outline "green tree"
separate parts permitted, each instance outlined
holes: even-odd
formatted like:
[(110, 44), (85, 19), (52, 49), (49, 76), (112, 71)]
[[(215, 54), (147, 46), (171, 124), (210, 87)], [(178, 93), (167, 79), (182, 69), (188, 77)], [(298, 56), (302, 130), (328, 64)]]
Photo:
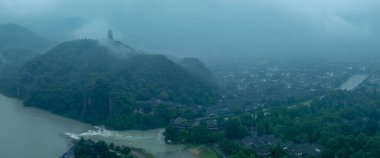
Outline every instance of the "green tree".
[(235, 119), (232, 119), (225, 121), (224, 126), (224, 131), (227, 138), (233, 139), (237, 139), (242, 138), (248, 135), (248, 129), (244, 126), (243, 126), (239, 120)]

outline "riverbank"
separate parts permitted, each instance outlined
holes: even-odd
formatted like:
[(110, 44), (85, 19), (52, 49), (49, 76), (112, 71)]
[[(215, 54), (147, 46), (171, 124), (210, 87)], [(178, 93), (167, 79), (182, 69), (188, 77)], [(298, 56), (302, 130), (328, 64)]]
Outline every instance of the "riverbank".
[(0, 126), (3, 127), (0, 131), (0, 150), (1, 148), (0, 157), (18, 157), (41, 158), (57, 158), (62, 156), (62, 154), (68, 151), (70, 141), (67, 134), (72, 134), (71, 136), (79, 138), (83, 137), (87, 139), (102, 140), (108, 143), (112, 143), (119, 146), (127, 146), (138, 149), (139, 148), (158, 158), (196, 158), (188, 152), (183, 152), (185, 145), (174, 145), (165, 143), (163, 133), (164, 129), (158, 129), (142, 131), (138, 130), (116, 131), (97, 128), (88, 124), (53, 114), (46, 111), (30, 107), (25, 107), (21, 101), (17, 99), (7, 97), (0, 94)]
[[(160, 158), (197, 158), (189, 152), (185, 150), (185, 145), (177, 144), (166, 144), (164, 134), (163, 136), (164, 129), (159, 129), (140, 131), (138, 130), (120, 131), (109, 130), (101, 127), (94, 127), (94, 129), (89, 130), (85, 132), (79, 133), (65, 133), (66, 136), (70, 138), (77, 139), (83, 138), (86, 139), (91, 139), (97, 141), (104, 141), (107, 143), (111, 143), (117, 146), (127, 146), (134, 149), (143, 149), (145, 152), (150, 154), (155, 157)], [(139, 150), (135, 151), (138, 153)]]
[[(136, 148), (132, 148), (124, 146), (116, 146), (115, 147), (113, 143), (109, 144), (106, 144), (102, 141), (98, 141), (98, 142), (90, 140), (91, 139), (86, 140), (82, 139), (78, 140), (70, 138), (70, 142), (69, 146), (67, 150), (60, 158), (73, 158), (79, 156), (75, 153), (77, 149), (85, 150), (81, 153), (92, 154), (94, 153), (86, 153), (86, 151), (94, 151), (93, 149), (101, 150), (98, 148), (101, 147), (107, 150), (107, 152), (112, 153), (116, 156), (120, 157), (143, 158), (156, 158), (151, 154), (146, 152), (145, 150)], [(105, 157), (105, 155), (100, 155), (100, 154), (104, 154), (104, 150), (103, 152), (98, 155), (92, 155), (90, 156)], [(100, 144), (102, 145), (97, 145)]]
[(0, 131), (0, 148), (1, 149), (0, 156), (2, 158), (20, 157), (37, 158), (58, 158), (66, 151), (69, 141), (63, 134), (64, 132), (79, 133), (91, 129), (92, 126), (84, 123), (56, 115), (50, 113), (39, 109), (24, 106), (20, 100), (15, 99), (0, 95), (0, 125), (2, 128)]

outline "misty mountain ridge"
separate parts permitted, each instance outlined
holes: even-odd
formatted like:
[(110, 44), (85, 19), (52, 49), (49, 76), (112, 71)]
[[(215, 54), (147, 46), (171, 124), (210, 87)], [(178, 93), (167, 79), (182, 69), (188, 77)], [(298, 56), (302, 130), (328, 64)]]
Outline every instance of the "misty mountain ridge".
[(333, 0), (297, 0), (287, 1), (267, 0), (201, 0), (189, 1), (167, 0), (124, 0), (92, 1), (62, 0), (0, 0), (0, 124), (3, 128), (0, 132), (0, 157), (61, 158), (84, 157), (111, 158), (115, 157), (200, 158), (228, 157), (239, 158), (380, 158), (380, 0)]
[(95, 124), (104, 124), (108, 127), (118, 129), (142, 129), (162, 127), (179, 114), (182, 109), (173, 105), (201, 105), (205, 106), (215, 104), (218, 95), (215, 86), (211, 80), (200, 75), (196, 69), (200, 68), (200, 72), (208, 70), (200, 64), (190, 69), (186, 69), (192, 64), (181, 66), (162, 55), (146, 54), (129, 47), (120, 42), (111, 40), (105, 41), (82, 39), (62, 43), (51, 49), (46, 53), (33, 58), (20, 68), (15, 76), (15, 80), (10, 81), (5, 88), (9, 95), (18, 97), (24, 100), (24, 105), (41, 108), (61, 115)]
[(18, 68), (19, 68), (26, 62), (32, 58), (38, 55), (53, 44), (53, 42), (35, 33), (28, 29), (18, 25), (14, 24), (1, 24), (0, 27), (0, 84), (6, 84), (11, 81), (14, 80), (14, 76)]
[(0, 27), (0, 50), (13, 49), (18, 49), (22, 48), (24, 49), (41, 50), (46, 49), (52, 42), (45, 38), (40, 36), (26, 28), (23, 27), (16, 24), (1, 24)]
[(49, 47), (52, 43), (50, 40), (46, 39), (23, 27), (15, 24), (2, 24), (0, 27), (0, 66), (4, 64), (10, 64), (14, 62), (15, 64), (19, 64), (36, 55), (40, 52)]

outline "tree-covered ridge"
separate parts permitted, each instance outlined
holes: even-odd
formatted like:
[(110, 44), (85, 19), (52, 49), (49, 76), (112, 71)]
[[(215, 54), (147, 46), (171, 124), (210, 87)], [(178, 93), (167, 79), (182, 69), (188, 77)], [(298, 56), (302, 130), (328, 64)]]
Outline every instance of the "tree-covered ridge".
[(205, 106), (214, 104), (217, 98), (216, 87), (205, 79), (176, 64), (164, 56), (143, 54), (136, 51), (119, 43), (101, 42), (93, 40), (77, 40), (60, 44), (46, 53), (35, 58), (25, 64), (19, 72), (16, 81), (8, 92), (23, 99), (26, 106), (32, 106), (48, 110), (58, 114), (95, 124), (104, 124), (108, 127), (116, 129), (141, 129), (162, 127), (167, 124), (169, 120), (181, 114), (180, 105), (182, 109), (190, 106), (201, 105)]
[(20, 67), (27, 61), (36, 56), (43, 50), (48, 48), (52, 43), (52, 42), (42, 37), (23, 27), (19, 26), (15, 24), (1, 24), (0, 27), (0, 91), (3, 91), (8, 88), (9, 84), (15, 80), (15, 74)]
[(208, 69), (206, 67), (203, 62), (196, 58), (192, 58), (188, 57), (187, 58), (183, 58), (179, 60), (176, 61), (176, 63), (186, 68), (192, 72), (205, 78), (206, 79), (216, 80), (215, 79), (215, 77), (212, 72)]
[(316, 99), (310, 104), (304, 104), (288, 107), (274, 107), (268, 112), (263, 112), (256, 114), (256, 119), (255, 123), (259, 132), (264, 133), (273, 133), (282, 138), (300, 143), (309, 142), (314, 142), (324, 145), (326, 149), (322, 155), (327, 158), (340, 157), (345, 157), (349, 158), (354, 157), (380, 157), (380, 132), (379, 128), (380, 114), (380, 94), (375, 91), (370, 91), (366, 89), (358, 89), (354, 91), (338, 91), (323, 97)]

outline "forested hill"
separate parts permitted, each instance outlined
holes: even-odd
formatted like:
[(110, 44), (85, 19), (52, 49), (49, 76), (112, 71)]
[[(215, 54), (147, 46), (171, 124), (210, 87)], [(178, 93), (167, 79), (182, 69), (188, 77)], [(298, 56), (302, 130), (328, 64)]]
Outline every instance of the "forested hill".
[(2, 24), (0, 27), (0, 89), (6, 85), (10, 82), (14, 80), (14, 75), (17, 69), (27, 61), (39, 54), (49, 47), (54, 43), (40, 36), (25, 28), (15, 24)]
[(130, 129), (137, 128), (141, 129), (161, 127), (167, 124), (169, 120), (179, 115), (181, 110), (176, 107), (182, 106), (186, 107), (200, 105), (207, 106), (215, 103), (218, 96), (215, 85), (184, 67), (178, 65), (164, 56), (143, 54), (118, 42), (110, 41), (101, 42), (94, 40), (77, 40), (61, 44), (53, 48), (43, 55), (38, 56), (27, 62), (19, 71), (16, 79), (8, 90), (9, 94), (23, 99), (26, 106), (32, 106), (48, 110), (55, 113), (94, 124), (102, 124), (115, 129)]
[(205, 66), (203, 62), (196, 58), (194, 58), (186, 57), (188, 58), (184, 58), (176, 60), (176, 63), (184, 67), (202, 77), (209, 80), (215, 80), (215, 77), (211, 71)]
[(0, 27), (0, 74), (2, 67), (4, 70), (4, 66), (10, 66), (10, 68), (17, 66), (35, 56), (54, 43), (40, 36), (25, 28), (15, 24), (2, 24)]
[(14, 69), (16, 67), (20, 65), (31, 58), (37, 55), (49, 47), (54, 43), (42, 37), (25, 28), (15, 24), (1, 24), (0, 27), (0, 75), (4, 76), (9, 74), (2, 74), (4, 70)]

